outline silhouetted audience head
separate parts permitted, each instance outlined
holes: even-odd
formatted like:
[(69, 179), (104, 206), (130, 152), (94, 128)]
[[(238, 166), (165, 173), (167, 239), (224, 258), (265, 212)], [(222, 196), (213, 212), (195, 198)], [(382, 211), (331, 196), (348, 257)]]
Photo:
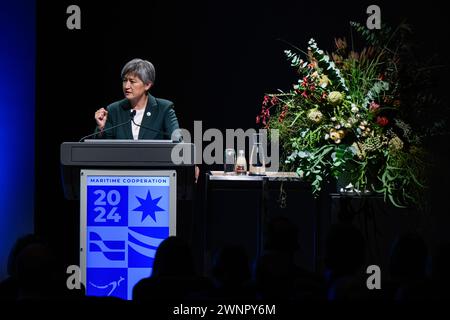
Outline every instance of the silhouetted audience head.
[(17, 255), (17, 273), (19, 284), (22, 294), (26, 298), (37, 298), (41, 296), (50, 296), (55, 294), (56, 286), (56, 261), (55, 257), (49, 248), (45, 245), (41, 243), (35, 243), (27, 246)]
[(33, 234), (27, 234), (17, 239), (12, 248), (9, 254), (8, 258), (7, 267), (7, 271), (10, 276), (14, 276), (16, 274), (17, 270), (17, 258), (23, 249), (32, 244), (40, 243), (44, 242), (37, 235)]
[(243, 284), (245, 282), (250, 280), (251, 276), (248, 257), (246, 251), (242, 246), (234, 245), (229, 245), (220, 250), (214, 262), (212, 273), (214, 277), (218, 282), (220, 286), (234, 286)]
[(436, 252), (433, 258), (432, 267), (432, 276), (436, 281), (445, 282), (450, 282), (450, 277), (449, 273), (450, 267), (450, 242), (444, 242), (446, 243), (441, 243), (438, 247)]
[(365, 261), (365, 241), (363, 236), (357, 228), (350, 224), (334, 224), (330, 229), (327, 235), (326, 243), (325, 266), (334, 278), (343, 276), (354, 275), (363, 265)]
[(294, 300), (297, 299), (314, 299), (320, 296), (321, 286), (320, 279), (297, 263), (295, 259), (300, 247), (298, 240), (299, 235), (297, 226), (286, 217), (279, 215), (271, 219), (266, 227), (265, 240), (265, 250), (261, 256), (257, 259), (254, 271), (254, 276), (257, 293), (259, 298), (266, 299)]
[(298, 229), (296, 225), (291, 222), (288, 218), (281, 216), (277, 216), (269, 221), (266, 231), (265, 248), (266, 250), (273, 251), (292, 252), (298, 250), (299, 246), (298, 241)]
[(152, 273), (150, 277), (139, 280), (133, 288), (133, 300), (150, 302), (153, 301), (170, 300), (175, 301), (189, 299), (200, 293), (205, 292), (212, 287), (209, 280), (198, 276), (195, 273), (193, 261), (190, 248), (187, 243), (180, 238), (172, 236), (162, 241), (157, 250), (155, 256)]
[(191, 250), (186, 242), (185, 242), (180, 238), (173, 236), (171, 236), (161, 242), (156, 252), (153, 266), (152, 277), (175, 276), (191, 276), (195, 274), (193, 263)]
[[(17, 300), (32, 300), (37, 299), (62, 298), (65, 287), (65, 280), (56, 256), (49, 246), (43, 239), (36, 235), (32, 234), (28, 234), (18, 239), (10, 252), (7, 269), (10, 275), (9, 289), (11, 292), (10, 298)], [(2, 285), (9, 282), (5, 281)]]
[(17, 239), (9, 253), (7, 264), (7, 271), (9, 276), (7, 278), (0, 282), (0, 300), (17, 300), (19, 296), (20, 287), (19, 289), (18, 268), (17, 264), (18, 262), (18, 257), (23, 250), (28, 246), (36, 243), (40, 243), (40, 239), (36, 235), (32, 234), (27, 234)]
[(449, 273), (450, 267), (450, 242), (441, 242), (437, 247), (434, 253), (432, 261), (432, 274), (431, 272), (433, 291), (433, 297), (441, 299), (450, 299), (450, 277)]
[(428, 253), (427, 245), (421, 236), (416, 233), (408, 233), (399, 237), (394, 243), (391, 254), (390, 267), (390, 271), (392, 278), (400, 280), (407, 279), (420, 279), (425, 278)]

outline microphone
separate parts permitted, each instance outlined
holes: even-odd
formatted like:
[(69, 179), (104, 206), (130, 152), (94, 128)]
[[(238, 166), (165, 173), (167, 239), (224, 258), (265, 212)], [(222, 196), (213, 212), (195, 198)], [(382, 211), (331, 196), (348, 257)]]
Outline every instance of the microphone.
[(130, 110), (130, 119), (126, 121), (116, 125), (108, 128), (100, 132), (95, 132), (86, 136), (83, 137), (78, 141), (81, 142), (88, 138), (96, 136), (105, 132), (129, 123), (130, 123), (132, 120), (134, 124), (134, 117), (136, 114), (136, 110), (132, 110), (131, 112)]

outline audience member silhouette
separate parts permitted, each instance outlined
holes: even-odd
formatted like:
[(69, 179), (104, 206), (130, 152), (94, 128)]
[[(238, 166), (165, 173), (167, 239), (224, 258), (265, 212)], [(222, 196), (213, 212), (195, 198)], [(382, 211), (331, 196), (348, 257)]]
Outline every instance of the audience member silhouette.
[(7, 269), (10, 276), (0, 285), (0, 295), (5, 299), (20, 301), (26, 300), (59, 299), (66, 297), (67, 289), (65, 286), (64, 276), (56, 257), (48, 245), (39, 237), (33, 234), (28, 234), (18, 239), (10, 252)]
[(137, 301), (152, 300), (172, 300), (174, 301), (195, 298), (197, 292), (205, 292), (211, 289), (211, 285), (208, 280), (196, 275), (190, 248), (181, 238), (171, 236), (161, 242), (156, 252), (151, 276), (140, 280), (133, 288), (133, 300)]
[(435, 291), (433, 297), (437, 298), (441, 298), (450, 299), (450, 272), (450, 242), (444, 242), (439, 244), (433, 258), (432, 265), (432, 275), (433, 287)]
[(326, 243), (325, 262), (325, 276), (328, 288), (327, 300), (338, 300), (369, 299), (369, 291), (366, 285), (366, 275), (363, 271), (365, 260), (365, 241), (363, 235), (356, 227), (349, 223), (339, 223), (331, 226), (327, 235)]
[(322, 284), (319, 277), (299, 266), (295, 260), (295, 256), (299, 249), (298, 238), (298, 229), (288, 218), (281, 216), (277, 216), (269, 221), (266, 231), (264, 252), (257, 262), (255, 270), (255, 279), (258, 292), (261, 298), (266, 299), (294, 300), (303, 299), (313, 299), (322, 298), (323, 292)]
[(255, 298), (255, 293), (254, 288), (251, 283), (251, 273), (248, 256), (244, 248), (238, 245), (229, 245), (222, 248), (217, 255), (213, 265), (212, 275), (214, 279), (215, 289), (212, 293), (212, 298), (228, 299), (231, 298), (240, 298), (251, 299)]
[(390, 262), (390, 274), (393, 285), (397, 288), (395, 298), (401, 300), (422, 299), (420, 298), (431, 297), (429, 294), (430, 286), (426, 273), (428, 257), (428, 249), (426, 244), (422, 237), (416, 233), (406, 233), (398, 238), (393, 245)]
[[(196, 274), (190, 248), (186, 242), (180, 238), (172, 236), (164, 240), (157, 249), (151, 276), (139, 281), (133, 289), (133, 301), (155, 301), (168, 300), (172, 302), (202, 299), (251, 299), (255, 298), (291, 300), (308, 299), (350, 300), (380, 298), (407, 300), (430, 298), (448, 298), (450, 259), (450, 243), (441, 244), (433, 258), (432, 284), (427, 277), (428, 247), (422, 237), (416, 233), (407, 233), (398, 238), (393, 244), (389, 265), (390, 281), (382, 284), (383, 290), (368, 290), (366, 285), (367, 275), (365, 271), (365, 244), (364, 237), (358, 229), (349, 223), (332, 225), (327, 235), (325, 258), (325, 282), (319, 277), (298, 265), (295, 258), (299, 248), (297, 227), (282, 215), (269, 220), (266, 230), (264, 252), (256, 262), (254, 278), (256, 282), (252, 282), (248, 257), (243, 247), (236, 245), (226, 246), (219, 251), (213, 264), (212, 274), (215, 286), (207, 279)], [(60, 272), (58, 260), (47, 244), (36, 235), (30, 234), (18, 239), (10, 253), (7, 269), (9, 277), (0, 283), (0, 300), (22, 301), (81, 297), (68, 291), (65, 281), (67, 275)]]
[(17, 239), (12, 248), (9, 254), (7, 264), (7, 269), (8, 277), (0, 283), (0, 299), (7, 300), (17, 300), (19, 293), (19, 286), (17, 270), (17, 260), (18, 256), (24, 248), (32, 244), (39, 243), (42, 241), (36, 235), (32, 234), (27, 234)]
[(328, 275), (328, 279), (332, 281), (338, 278), (345, 276), (353, 275), (358, 272), (365, 262), (365, 241), (361, 233), (357, 228), (350, 224), (336, 224), (331, 226), (326, 239), (325, 265)]

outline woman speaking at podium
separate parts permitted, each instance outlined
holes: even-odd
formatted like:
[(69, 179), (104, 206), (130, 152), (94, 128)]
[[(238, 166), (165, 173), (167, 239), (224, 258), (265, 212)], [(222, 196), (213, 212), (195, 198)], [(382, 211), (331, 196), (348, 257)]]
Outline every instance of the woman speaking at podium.
[[(142, 139), (157, 140), (163, 139), (178, 142), (182, 141), (181, 134), (175, 129), (179, 129), (179, 124), (171, 101), (154, 97), (148, 93), (155, 80), (155, 69), (152, 63), (148, 61), (140, 59), (133, 59), (124, 66), (121, 72), (123, 92), (125, 96), (125, 99), (115, 102), (104, 108), (98, 109), (95, 113), (95, 119), (97, 124), (96, 133), (96, 138), (105, 139), (127, 139), (140, 140)], [(195, 166), (195, 182), (197, 182), (200, 171), (198, 166)]]
[(106, 109), (102, 107), (95, 112), (95, 119), (97, 124), (96, 133), (96, 138), (107, 139), (132, 139), (136, 140), (141, 139), (161, 139), (179, 141), (179, 138), (172, 137), (172, 133), (180, 127), (171, 101), (157, 98), (149, 94), (149, 90), (153, 86), (155, 79), (155, 69), (152, 63), (148, 61), (140, 59), (134, 59), (125, 64), (121, 72), (122, 83), (122, 87), (125, 98), (108, 105)]

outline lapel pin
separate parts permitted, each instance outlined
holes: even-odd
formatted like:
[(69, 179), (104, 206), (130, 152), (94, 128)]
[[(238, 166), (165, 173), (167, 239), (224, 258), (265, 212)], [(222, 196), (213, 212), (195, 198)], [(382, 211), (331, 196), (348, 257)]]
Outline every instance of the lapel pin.
[(151, 116), (151, 112), (147, 112), (146, 114), (147, 116)]

